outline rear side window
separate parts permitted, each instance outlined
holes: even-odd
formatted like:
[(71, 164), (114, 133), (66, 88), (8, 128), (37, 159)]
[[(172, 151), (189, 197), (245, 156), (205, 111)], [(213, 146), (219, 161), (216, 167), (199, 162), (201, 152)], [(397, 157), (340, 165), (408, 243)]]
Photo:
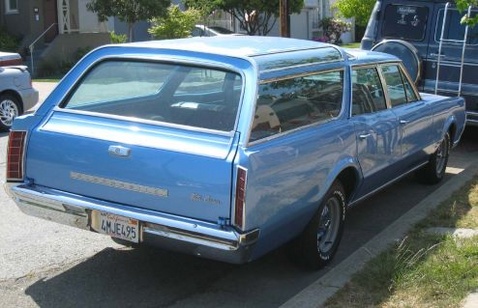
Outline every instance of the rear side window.
[[(435, 41), (439, 42), (441, 36), (442, 28), (443, 30), (443, 38), (450, 40), (463, 40), (465, 31), (465, 25), (461, 24), (461, 19), (464, 13), (460, 13), (457, 9), (450, 9), (447, 11), (446, 22), (443, 28), (443, 22), (444, 12), (444, 8), (439, 11), (437, 22), (435, 34)], [(471, 44), (474, 45), (478, 44), (478, 27), (469, 27), (468, 29), (467, 44)], [(471, 11), (471, 17), (473, 18), (477, 15), (477, 11)], [(458, 45), (462, 43), (457, 42)]]
[(233, 130), (242, 90), (242, 79), (240, 75), (233, 72), (205, 67), (166, 63), (133, 61), (127, 60), (104, 61), (90, 70), (75, 88), (61, 107), (65, 109), (128, 117), (129, 118), (171, 123), (196, 127), (227, 131)]
[(382, 30), (382, 37), (387, 38), (396, 38), (415, 41), (421, 41), (424, 39), (427, 25), (429, 10), (427, 7), (404, 5), (388, 4), (385, 9)]
[(392, 107), (397, 106), (416, 101), (419, 99), (413, 90), (413, 86), (412, 86), (407, 78), (398, 65), (388, 65), (382, 67), (383, 74), (387, 87), (388, 94), (390, 98)]
[(382, 86), (378, 72), (376, 68), (359, 68), (352, 71), (352, 116), (377, 112), (387, 108)]
[(255, 116), (252, 128), (251, 141), (259, 139), (282, 132), (299, 128), (317, 122), (331, 119), (337, 117), (342, 107), (343, 87), (343, 71), (333, 71), (310, 75), (290, 78), (260, 84)]

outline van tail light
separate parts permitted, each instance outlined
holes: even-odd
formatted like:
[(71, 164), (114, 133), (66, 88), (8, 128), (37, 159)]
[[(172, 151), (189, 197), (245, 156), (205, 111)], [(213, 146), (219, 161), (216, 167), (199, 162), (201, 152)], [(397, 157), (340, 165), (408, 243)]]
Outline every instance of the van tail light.
[(22, 181), (24, 176), (24, 154), (26, 139), (27, 131), (11, 131), (9, 134), (7, 153), (7, 164), (6, 177), (7, 181)]
[(240, 167), (237, 170), (237, 174), (236, 187), (235, 198), (234, 221), (234, 225), (243, 230), (245, 223), (245, 200), (246, 192), (247, 170)]

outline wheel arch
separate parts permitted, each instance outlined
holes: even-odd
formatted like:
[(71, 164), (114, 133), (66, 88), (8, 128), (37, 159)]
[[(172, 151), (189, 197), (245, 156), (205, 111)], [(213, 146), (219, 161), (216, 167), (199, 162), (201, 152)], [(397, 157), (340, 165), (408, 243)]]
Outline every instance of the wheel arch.
[(345, 191), (347, 204), (351, 198), (357, 186), (359, 179), (359, 172), (355, 167), (349, 166), (348, 166), (339, 173), (336, 178), (337, 179), (341, 182)]
[(442, 130), (442, 137), (447, 133), (449, 133), (450, 137), (451, 148), (452, 147), (454, 147), (459, 139), (460, 139), (460, 136), (457, 136), (458, 131), (457, 126), (456, 119), (454, 116), (450, 116), (445, 122), (443, 127)]
[(18, 100), (19, 104), (19, 115), (23, 114), (24, 112), (23, 107), (24, 109), (22, 98), (19, 93), (13, 90), (9, 89), (8, 89), (1, 92), (0, 93), (0, 97), (4, 95), (11, 95), (15, 97)]

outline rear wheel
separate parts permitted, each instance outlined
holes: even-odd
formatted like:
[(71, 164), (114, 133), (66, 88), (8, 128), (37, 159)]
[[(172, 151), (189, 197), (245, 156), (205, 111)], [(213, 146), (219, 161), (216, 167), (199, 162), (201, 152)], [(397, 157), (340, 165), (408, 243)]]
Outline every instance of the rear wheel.
[(13, 95), (9, 94), (0, 95), (0, 131), (7, 131), (11, 128), (13, 121), (20, 113), (20, 102), (18, 98)]
[(296, 246), (294, 244), (295, 253), (299, 258), (303, 260), (304, 265), (315, 270), (322, 268), (332, 259), (336, 252), (342, 237), (345, 218), (346, 205), (344, 188), (340, 182), (336, 181), (331, 187), (324, 197), (323, 201), (319, 207), (315, 215), (301, 235), (297, 240)]
[(420, 181), (427, 184), (436, 184), (442, 180), (444, 176), (449, 156), (450, 148), (450, 136), (448, 131), (444, 136), (437, 149), (434, 154), (432, 154), (428, 163), (426, 166), (419, 170), (417, 174)]

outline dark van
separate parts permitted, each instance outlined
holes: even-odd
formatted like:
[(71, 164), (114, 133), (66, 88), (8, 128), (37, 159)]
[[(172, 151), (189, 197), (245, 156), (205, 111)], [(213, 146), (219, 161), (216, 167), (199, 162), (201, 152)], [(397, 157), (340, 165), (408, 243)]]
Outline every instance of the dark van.
[(453, 1), (429, 1), (378, 0), (373, 10), (364, 36), (361, 43), (361, 49), (380, 51), (396, 55), (401, 58), (415, 81), (420, 91), (450, 96), (455, 95), (465, 96), (467, 107), (467, 125), (478, 126), (478, 27), (468, 27), (460, 23), (462, 16), (468, 14), (472, 17), (478, 13), (478, 8), (470, 8), (465, 12), (458, 11)]

